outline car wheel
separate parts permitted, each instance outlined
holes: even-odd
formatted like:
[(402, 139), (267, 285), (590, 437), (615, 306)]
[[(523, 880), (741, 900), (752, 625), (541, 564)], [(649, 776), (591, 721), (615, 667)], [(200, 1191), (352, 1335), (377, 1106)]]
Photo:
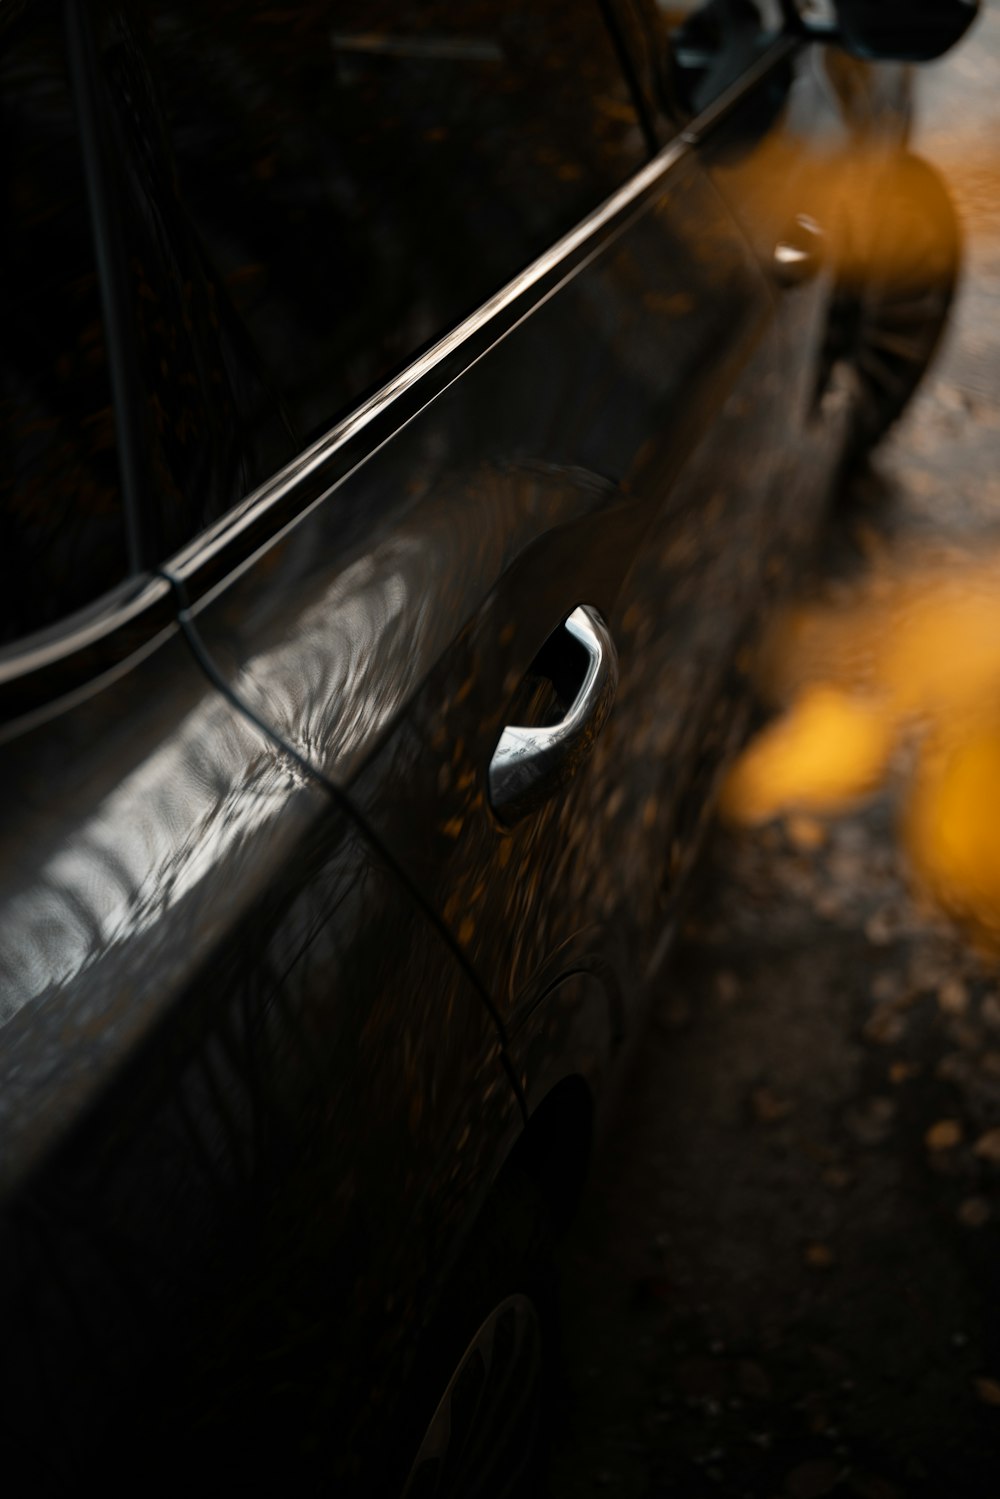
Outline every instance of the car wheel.
[(854, 391), (846, 455), (848, 466), (860, 464), (876, 446), (906, 408), (931, 363), (945, 329), (957, 285), (961, 261), (961, 235), (957, 216), (944, 182), (932, 166), (908, 152), (897, 157), (879, 192), (877, 221), (860, 256), (848, 245), (846, 270), (832, 300), (826, 343), (821, 362), (819, 395), (827, 388), (836, 365), (845, 365)]
[(401, 1499), (497, 1499), (535, 1494), (543, 1461), (556, 1348), (556, 1301), (551, 1229), (541, 1192), (530, 1179), (510, 1172), (491, 1196), (448, 1294), (444, 1310), (428, 1334), (412, 1389), (409, 1419), (403, 1422), (410, 1454), (398, 1492)]

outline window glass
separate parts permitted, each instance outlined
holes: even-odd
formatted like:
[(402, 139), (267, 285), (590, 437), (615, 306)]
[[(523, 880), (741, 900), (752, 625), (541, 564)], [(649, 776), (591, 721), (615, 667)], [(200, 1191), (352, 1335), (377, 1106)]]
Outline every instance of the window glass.
[(168, 556), (249, 493), (294, 452), (294, 443), (278, 397), (234, 304), (240, 277), (227, 285), (206, 251), (178, 193), (177, 169), (150, 60), (142, 9), (115, 7), (104, 14), (94, 5), (98, 80), (112, 152), (116, 225), (123, 244), (124, 299), (131, 317), (129, 352), (143, 393), (141, 441), (147, 492), (144, 498), (158, 556)]
[(1, 639), (6, 642), (46, 626), (93, 600), (126, 577), (127, 561), (105, 343), (78, 136), (59, 25), (47, 6), (38, 16), (33, 9), (0, 31), (0, 108), (2, 112), (0, 278), (0, 551)]
[(325, 427), (501, 286), (625, 180), (644, 160), (643, 139), (596, 0), (471, 0), (459, 7), (441, 0), (345, 0), (333, 6), (227, 0), (144, 6), (145, 23), (179, 196), (222, 304), (237, 312), (265, 376), (301, 438)]
[(667, 46), (667, 87), (673, 112), (687, 118), (704, 110), (755, 62), (769, 43), (780, 34), (784, 22), (780, 0), (654, 0), (661, 28), (665, 31)]

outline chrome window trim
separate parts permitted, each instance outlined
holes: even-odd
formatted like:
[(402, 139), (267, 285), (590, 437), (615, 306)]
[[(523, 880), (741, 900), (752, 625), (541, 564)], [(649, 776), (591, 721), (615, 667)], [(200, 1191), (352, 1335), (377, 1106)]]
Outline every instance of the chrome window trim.
[(206, 601), (314, 504), (318, 504), (410, 421), (624, 231), (656, 194), (662, 180), (770, 73), (803, 47), (800, 38), (782, 35), (773, 42), (748, 72), (673, 138), (651, 160), (558, 241), (400, 373), (166, 562), (160, 571), (178, 586), (187, 602)]
[(106, 674), (120, 669), (176, 623), (176, 611), (169, 580), (148, 574), (130, 578), (87, 608), (0, 651), (0, 743), (25, 729), (52, 706), (78, 691), (96, 685)]
[[(162, 571), (188, 591), (197, 591), (198, 575), (208, 569), (216, 582), (220, 558), (237, 548), (241, 538), (254, 538), (242, 560), (248, 561), (277, 534), (272, 530), (263, 542), (257, 539), (259, 520), (275, 511), (287, 496), (302, 487), (369, 432), (373, 440), (344, 465), (336, 467), (318, 493), (313, 494), (285, 520), (290, 524), (306, 509), (319, 502), (383, 446), (396, 433), (581, 270), (637, 217), (665, 175), (691, 151), (688, 143), (676, 138), (582, 221), (401, 372), (166, 563)], [(386, 432), (376, 434), (382, 418), (398, 409), (401, 418)]]
[(174, 589), (190, 604), (216, 592), (306, 511), (328, 495), (466, 371), (625, 231), (656, 195), (662, 181), (768, 74), (804, 45), (799, 37), (779, 37), (748, 72), (668, 143), (652, 159), (557, 242), (399, 374), (165, 563), (157, 576), (134, 577), (84, 611), (0, 651), (0, 723), (15, 731), (22, 715), (62, 697), (121, 664), (155, 637), (178, 612)]

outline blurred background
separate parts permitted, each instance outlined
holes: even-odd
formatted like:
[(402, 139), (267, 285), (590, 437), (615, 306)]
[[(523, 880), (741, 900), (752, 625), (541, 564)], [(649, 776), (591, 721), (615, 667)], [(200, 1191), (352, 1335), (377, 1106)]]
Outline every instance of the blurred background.
[(953, 57), (922, 71), (915, 148), (943, 171), (964, 225), (967, 258), (958, 306), (930, 379), (872, 468), (846, 494), (835, 544), (776, 633), (762, 663), (760, 689), (768, 724), (730, 780), (721, 827), (640, 1055), (633, 1059), (580, 1216), (564, 1255), (567, 1388), (552, 1467), (551, 1494), (682, 1495), (970, 1499), (1000, 1493), (1000, 840), (1000, 165), (1000, 3), (989, 0), (975, 32)]

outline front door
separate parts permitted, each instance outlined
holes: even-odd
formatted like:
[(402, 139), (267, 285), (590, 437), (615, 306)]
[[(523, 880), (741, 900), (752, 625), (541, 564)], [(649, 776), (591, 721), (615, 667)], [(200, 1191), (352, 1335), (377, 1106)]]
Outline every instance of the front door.
[[(658, 937), (671, 892), (671, 828), (758, 584), (781, 396), (770, 294), (751, 253), (686, 142), (677, 138), (654, 156), (598, 5), (491, 3), (464, 14), (459, 32), (446, 6), (340, 7), (337, 22), (230, 13), (217, 22), (191, 7), (159, 8), (141, 45), (150, 107), (163, 108), (162, 126), (129, 148), (136, 192), (151, 201), (177, 183), (162, 220), (175, 219), (176, 254), (212, 268), (214, 295), (238, 321), (301, 444), (296, 458), (165, 568), (186, 607), (185, 626), (204, 663), (240, 704), (350, 804), (492, 993), (501, 1023), (510, 1029), (560, 977), (583, 968), (600, 976), (613, 1029)], [(554, 729), (555, 754), (519, 767), (531, 783), (511, 799), (494, 760), (506, 728)], [(150, 139), (171, 143), (170, 171), (143, 156)]]

